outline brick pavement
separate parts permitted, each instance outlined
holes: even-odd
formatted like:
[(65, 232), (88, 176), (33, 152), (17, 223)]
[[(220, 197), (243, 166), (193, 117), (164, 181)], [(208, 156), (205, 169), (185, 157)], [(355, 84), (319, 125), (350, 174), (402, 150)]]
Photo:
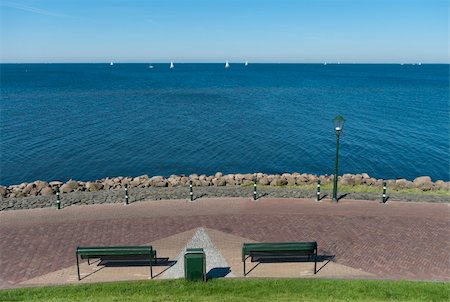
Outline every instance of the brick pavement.
[(83, 206), (72, 206), (59, 211), (52, 209), (40, 209), (0, 212), (0, 288), (13, 287), (26, 280), (71, 266), (75, 263), (75, 247), (79, 245), (137, 245), (147, 243), (198, 227), (205, 227), (258, 241), (301, 241), (316, 240), (319, 245), (319, 253), (336, 256), (337, 263), (368, 272), (381, 278), (441, 280), (450, 281), (450, 236), (450, 206), (445, 204), (393, 202), (386, 204), (367, 201), (354, 201), (344, 200), (337, 204), (326, 202), (319, 203), (303, 199), (265, 199), (255, 202), (245, 199), (210, 199), (190, 203), (183, 201), (153, 201), (136, 203), (128, 206), (118, 204)]

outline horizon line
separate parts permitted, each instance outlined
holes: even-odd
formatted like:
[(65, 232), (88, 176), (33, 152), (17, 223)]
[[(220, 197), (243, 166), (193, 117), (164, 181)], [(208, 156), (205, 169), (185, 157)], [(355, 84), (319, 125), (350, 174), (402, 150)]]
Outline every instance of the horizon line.
[(244, 61), (211, 61), (207, 62), (183, 61), (176, 62), (178, 61), (140, 61), (136, 62), (130, 61), (102, 61), (88, 62), (90, 61), (82, 62), (0, 62), (0, 64), (111, 64), (109, 63), (118, 64), (168, 64), (172, 63), (181, 64), (223, 64), (227, 62), (230, 64), (244, 64), (246, 61), (249, 64), (293, 64), (328, 65), (360, 65), (364, 64), (383, 65), (419, 65), (417, 64), (426, 65), (449, 65), (450, 62), (419, 62), (421, 61), (413, 62), (409, 61), (401, 62), (329, 62), (325, 61), (321, 62), (267, 62), (257, 61), (253, 62), (244, 60)]

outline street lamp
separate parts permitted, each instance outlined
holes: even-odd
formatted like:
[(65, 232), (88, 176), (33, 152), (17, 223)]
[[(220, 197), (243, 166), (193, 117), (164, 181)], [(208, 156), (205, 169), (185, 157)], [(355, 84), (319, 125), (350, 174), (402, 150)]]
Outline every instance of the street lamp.
[(338, 115), (333, 119), (333, 123), (336, 135), (336, 148), (335, 169), (334, 179), (333, 190), (333, 195), (332, 200), (335, 202), (339, 201), (338, 200), (337, 196), (338, 178), (338, 165), (339, 145), (339, 141), (340, 135), (342, 131), (345, 120), (342, 116)]

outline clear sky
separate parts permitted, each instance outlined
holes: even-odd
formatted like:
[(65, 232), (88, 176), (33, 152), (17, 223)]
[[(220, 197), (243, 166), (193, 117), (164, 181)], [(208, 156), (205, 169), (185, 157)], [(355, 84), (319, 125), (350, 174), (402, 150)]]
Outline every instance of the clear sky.
[(363, 62), (420, 62), (449, 63), (449, 0), (235, 0), (23, 0), (1, 0), (1, 62), (208, 62), (238, 61), (261, 62), (326, 62), (356, 63)]

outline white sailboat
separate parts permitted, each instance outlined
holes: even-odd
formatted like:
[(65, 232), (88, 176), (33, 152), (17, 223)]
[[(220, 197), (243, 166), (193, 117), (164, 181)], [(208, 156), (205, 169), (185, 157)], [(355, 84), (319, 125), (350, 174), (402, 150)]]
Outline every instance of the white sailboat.
[(229, 63), (230, 62), (226, 61), (225, 66), (225, 68), (229, 68)]
[(323, 65), (327, 65), (327, 61), (326, 63), (325, 61)]
[(111, 61), (110, 64), (110, 66), (113, 66), (114, 64), (115, 63)]
[(170, 64), (170, 67), (168, 68), (173, 69), (174, 67), (174, 65), (172, 61)]
[(246, 66), (248, 66), (248, 62), (246, 60), (244, 64)]

